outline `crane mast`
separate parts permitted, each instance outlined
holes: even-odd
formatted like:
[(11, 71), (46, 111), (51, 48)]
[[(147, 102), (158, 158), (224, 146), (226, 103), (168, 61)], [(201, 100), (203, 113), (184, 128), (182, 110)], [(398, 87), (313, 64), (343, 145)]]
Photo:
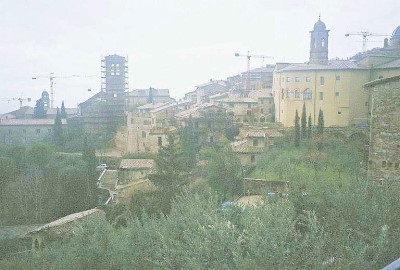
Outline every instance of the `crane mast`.
[(367, 48), (367, 41), (369, 36), (390, 36), (389, 34), (373, 33), (366, 31), (362, 31), (358, 32), (349, 32), (344, 35), (347, 37), (349, 37), (351, 35), (357, 35), (362, 36), (363, 40), (363, 52), (366, 52)]
[(38, 78), (49, 78), (50, 82), (50, 108), (54, 108), (54, 79), (57, 78), (66, 78), (85, 77), (94, 77), (97, 75), (79, 75), (61, 76), (55, 76), (54, 73), (51, 73), (47, 76), (40, 76), (32, 77), (33, 80), (35, 80)]
[(247, 70), (246, 87), (245, 91), (250, 91), (250, 78), (249, 74), (250, 68), (251, 58), (262, 58), (263, 60), (267, 58), (268, 59), (273, 59), (273, 57), (271, 56), (262, 55), (252, 54), (251, 55), (249, 51), (245, 54), (235, 53), (235, 57), (246, 57), (247, 59)]

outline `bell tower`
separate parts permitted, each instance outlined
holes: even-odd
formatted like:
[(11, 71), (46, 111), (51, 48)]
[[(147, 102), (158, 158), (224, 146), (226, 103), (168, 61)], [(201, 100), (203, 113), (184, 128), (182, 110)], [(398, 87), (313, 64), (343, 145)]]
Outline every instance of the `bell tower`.
[(310, 44), (310, 57), (309, 62), (310, 64), (314, 64), (327, 65), (328, 63), (328, 44), (329, 30), (326, 29), (326, 24), (321, 21), (319, 16), (319, 20), (314, 24), (314, 27), (312, 31), (310, 31), (311, 35)]

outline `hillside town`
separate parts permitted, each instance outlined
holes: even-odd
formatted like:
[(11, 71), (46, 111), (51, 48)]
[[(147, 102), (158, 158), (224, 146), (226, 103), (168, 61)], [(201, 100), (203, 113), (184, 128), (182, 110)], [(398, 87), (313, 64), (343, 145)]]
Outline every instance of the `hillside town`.
[[(14, 239), (24, 239), (32, 249), (41, 252), (58, 239), (74, 239), (77, 224), (110, 218), (114, 227), (129, 227), (129, 219), (117, 207), (125, 207), (140, 217), (144, 208), (150, 215), (158, 206), (164, 214), (179, 217), (172, 201), (184, 191), (194, 195), (196, 190), (206, 190), (205, 185), (221, 195), (217, 216), (231, 207), (247, 208), (257, 205), (271, 205), (273, 200), (283, 200), (296, 190), (300, 192), (296, 202), (300, 204), (306, 195), (313, 192), (310, 182), (295, 184), (302, 173), (311, 179), (327, 180), (338, 171), (338, 179), (365, 177), (367, 182), (382, 185), (398, 181), (400, 172), (400, 25), (379, 47), (359, 53), (347, 59), (340, 59), (329, 54), (330, 31), (335, 31), (335, 25), (326, 26), (320, 16), (310, 29), (301, 29), (302, 33), (309, 36), (309, 58), (300, 63), (280, 62), (249, 69), (227, 78), (211, 78), (205, 82), (201, 82), (179, 99), (171, 97), (169, 88), (130, 89), (129, 84), (128, 60), (126, 56), (111, 54), (101, 60), (101, 88), (88, 99), (81, 101), (77, 107), (71, 107), (67, 104), (54, 104), (53, 89), (44, 90), (33, 108), (22, 104), (19, 109), (0, 115), (0, 146), (4, 149), (18, 146), (27, 148), (46, 143), (55, 148), (53, 159), (83, 158), (82, 164), (75, 166), (87, 166), (93, 188), (80, 186), (81, 196), (70, 194), (76, 202), (85, 197), (81, 204), (43, 217), (35, 216), (35, 220), (20, 233), (16, 233)], [(39, 181), (55, 171), (55, 167), (38, 164), (30, 170), (31, 181)], [(320, 266), (338, 265), (343, 266), (339, 254), (322, 258)], [(22, 229), (23, 217), (16, 214), (11, 224), (0, 224), (0, 241), (3, 225)], [(357, 159), (347, 152), (347, 146), (357, 147), (364, 157)], [(171, 262), (168, 269), (186, 269), (184, 262)], [(331, 153), (339, 155), (334, 163), (325, 162)], [(156, 201), (166, 194), (172, 194), (167, 203)], [(193, 205), (178, 200), (179, 211), (186, 211), (183, 205)], [(156, 269), (155, 265), (146, 262), (141, 269)], [(126, 269), (107, 266), (83, 269)], [(162, 175), (168, 175), (169, 184), (162, 183)], [(294, 157), (303, 150), (306, 156), (298, 159)], [(223, 269), (241, 269), (236, 264)], [(244, 55), (250, 63), (253, 54)], [(14, 197), (9, 192), (11, 185), (4, 198)], [(339, 140), (346, 141), (346, 146), (338, 145)], [(316, 213), (304, 211), (308, 218)], [(312, 266), (303, 269), (326, 269)], [(227, 182), (223, 184), (224, 172), (227, 176)], [(65, 173), (74, 177), (73, 170)], [(300, 174), (290, 175), (296, 169)], [(30, 213), (27, 201), (25, 210)], [(227, 228), (237, 228), (229, 223)], [(217, 269), (215, 265), (204, 268)], [(177, 154), (182, 150), (182, 157)]]

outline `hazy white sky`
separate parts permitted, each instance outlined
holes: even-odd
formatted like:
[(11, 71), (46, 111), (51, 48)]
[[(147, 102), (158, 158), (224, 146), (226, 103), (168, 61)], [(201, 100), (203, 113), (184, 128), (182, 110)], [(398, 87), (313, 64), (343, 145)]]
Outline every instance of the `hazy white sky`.
[[(374, 33), (391, 33), (400, 23), (400, 0), (394, 0), (277, 0), (273, 1), (265, 0), (169, 0), (162, 1), (148, 0), (88, 0), (29, 0), (0, 0), (0, 82), (0, 114), (18, 108), (18, 101), (6, 102), (6, 98), (31, 97), (33, 102), (23, 104), (33, 106), (43, 90), (49, 90), (49, 79), (31, 80), (33, 76), (46, 75), (53, 71), (57, 77), (74, 74), (99, 76), (90, 78), (55, 79), (55, 105), (59, 106), (64, 99), (67, 107), (74, 107), (100, 89), (100, 61), (102, 56), (115, 53), (129, 56), (130, 89), (139, 88), (169, 88), (172, 97), (182, 97), (185, 92), (192, 91), (195, 85), (203, 83), (211, 79), (223, 79), (246, 70), (246, 58), (233, 57), (235, 52), (264, 54), (274, 56), (274, 60), (253, 59), (251, 67), (258, 67), (268, 63), (285, 61), (292, 62), (306, 62), (309, 54), (309, 33), (321, 12), (321, 18), (330, 30), (329, 57), (347, 58), (362, 49), (362, 38), (358, 36), (344, 37), (345, 32), (367, 30)], [(369, 48), (381, 46), (383, 37), (370, 37)], [(88, 87), (94, 91), (88, 92)]]

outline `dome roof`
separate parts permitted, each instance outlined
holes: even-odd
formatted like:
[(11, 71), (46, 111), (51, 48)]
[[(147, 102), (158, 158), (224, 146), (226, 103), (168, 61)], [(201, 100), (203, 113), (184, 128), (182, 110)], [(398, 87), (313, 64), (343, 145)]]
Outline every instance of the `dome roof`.
[(314, 31), (322, 31), (326, 30), (326, 27), (325, 23), (320, 20), (320, 17), (319, 19), (314, 25)]
[(400, 38), (400, 26), (399, 26), (393, 31), (392, 36), (393, 37)]

